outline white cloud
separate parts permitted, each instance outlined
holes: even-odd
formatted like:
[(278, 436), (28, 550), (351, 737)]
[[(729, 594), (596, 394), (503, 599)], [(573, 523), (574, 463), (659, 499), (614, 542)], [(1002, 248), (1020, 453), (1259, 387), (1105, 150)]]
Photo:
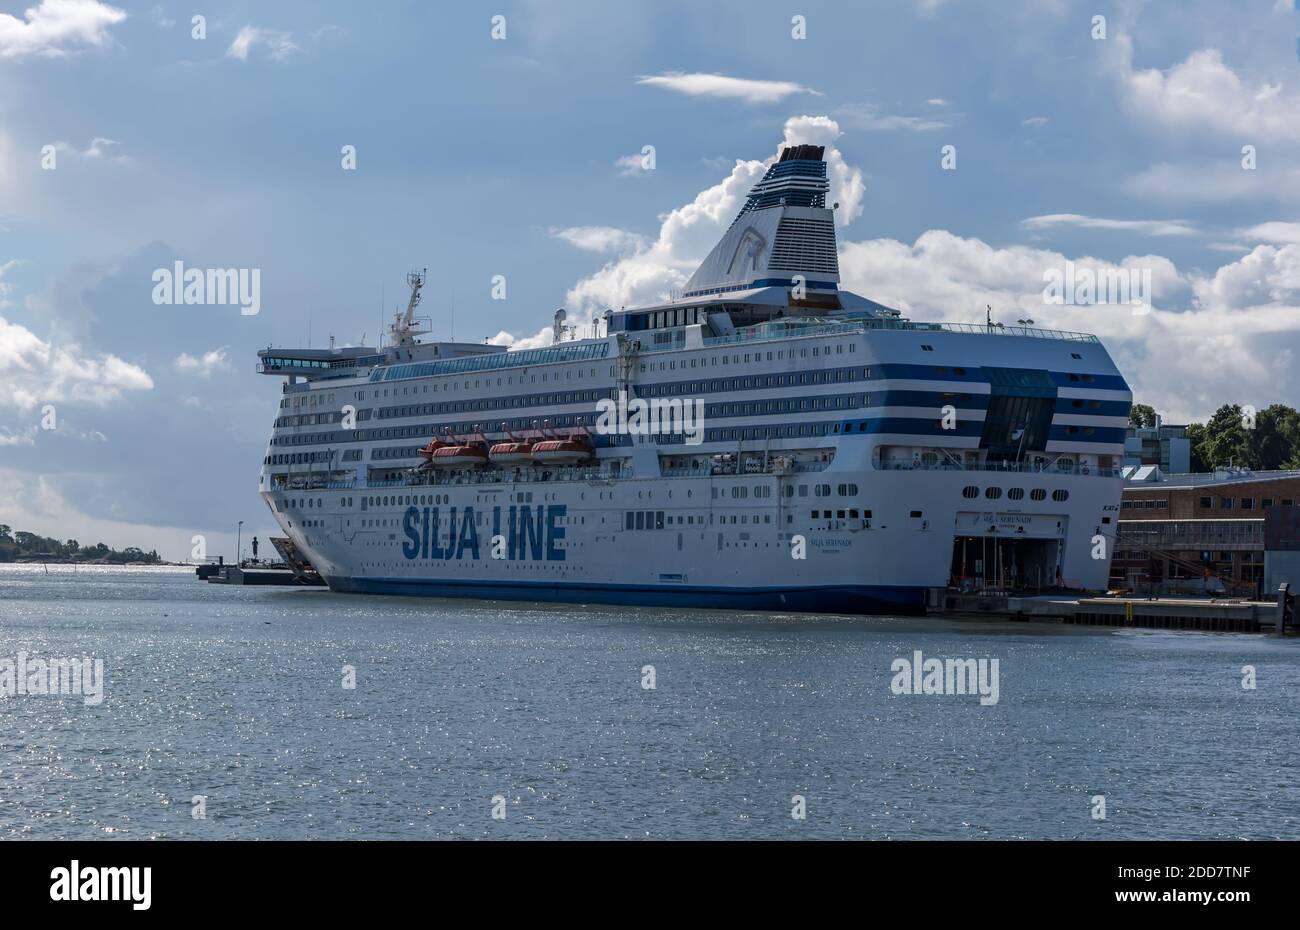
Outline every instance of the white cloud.
[(7, 296), (12, 292), (12, 285), (5, 282), (4, 277), (7, 272), (22, 263), (20, 259), (12, 259), (0, 265), (0, 308), (12, 305)]
[(617, 158), (613, 164), (620, 169), (619, 174), (623, 176), (642, 176), (649, 170), (646, 166), (645, 157), (640, 153), (634, 153)]
[(128, 16), (124, 11), (95, 0), (42, 0), (39, 4), (25, 10), (23, 20), (7, 13), (0, 13), (0, 58), (15, 58), (31, 55), (55, 57), (67, 54), (70, 48), (80, 45), (103, 46), (111, 40), (108, 28), (125, 20)]
[(211, 376), (214, 372), (228, 370), (232, 367), (224, 346), (204, 353), (200, 356), (193, 356), (183, 352), (174, 360), (174, 366), (178, 371), (189, 374), (193, 374), (205, 379)]
[(1037, 126), (1044, 125), (1049, 121), (1047, 117), (1039, 116), (1027, 118), (1021, 121), (1021, 125), (1028, 126)]
[(245, 24), (240, 30), (226, 52), (226, 57), (247, 61), (254, 47), (258, 45), (267, 45), (271, 59), (279, 61), (296, 52), (300, 52), (301, 48), (292, 41), (292, 34), (288, 32), (281, 32)]
[(1094, 217), (1077, 214), (1051, 214), (1026, 218), (1020, 222), (1028, 228), (1043, 229), (1058, 226), (1073, 226), (1081, 228), (1128, 231), (1157, 236), (1179, 236), (1196, 235), (1198, 231), (1184, 220), (1123, 220)]
[[(118, 141), (102, 137), (95, 137), (91, 142), (88, 148), (81, 150), (68, 143), (60, 141), (53, 143), (55, 149), (61, 153), (89, 159), (103, 159), (108, 152), (108, 147), (118, 145)], [(126, 156), (113, 156), (112, 160), (124, 160)]]
[(948, 101), (942, 98), (928, 98), (925, 103), (934, 106), (948, 106)]
[(0, 424), (0, 447), (9, 446), (34, 446), (37, 431), (37, 427), (33, 424), (19, 431), (15, 432)]
[(946, 128), (951, 124), (939, 120), (923, 117), (881, 114), (878, 107), (868, 104), (856, 104), (839, 107), (835, 110), (836, 116), (852, 127), (870, 131), (900, 131), (923, 132)]
[(1132, 39), (1121, 33), (1114, 37), (1114, 66), (1121, 81), (1124, 101), (1135, 117), (1148, 124), (1183, 130), (1210, 130), (1231, 134), (1244, 144), (1274, 141), (1300, 141), (1300, 97), (1293, 93), (1282, 93), (1282, 85), (1259, 81), (1252, 82), (1240, 76), (1223, 61), (1222, 53), (1214, 47), (1198, 50), (1166, 72), (1158, 69), (1134, 70), (1132, 66)]
[(1259, 241), (1274, 243), (1291, 244), (1300, 243), (1300, 223), (1273, 221), (1252, 226), (1238, 231), (1237, 235), (1244, 240)]
[(21, 412), (29, 412), (42, 403), (72, 402), (105, 405), (119, 398), (125, 391), (152, 390), (153, 381), (145, 370), (112, 354), (88, 355), (76, 344), (57, 346), (41, 339), (24, 327), (0, 317), (0, 408), (12, 407)]
[(599, 226), (580, 226), (564, 228), (551, 228), (550, 234), (571, 244), (580, 249), (596, 252), (624, 252), (635, 251), (645, 247), (646, 241), (642, 236), (615, 227)]
[(778, 102), (788, 96), (799, 93), (817, 94), (814, 90), (794, 82), (737, 78), (718, 74), (669, 72), (656, 76), (643, 76), (637, 80), (638, 84), (660, 87), (693, 96), (705, 96), (729, 99), (738, 99), (750, 104)]

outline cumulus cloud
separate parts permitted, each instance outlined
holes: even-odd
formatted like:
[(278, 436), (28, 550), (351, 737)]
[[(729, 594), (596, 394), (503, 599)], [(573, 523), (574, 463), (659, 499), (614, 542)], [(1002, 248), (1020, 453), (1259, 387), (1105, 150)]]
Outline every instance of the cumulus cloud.
[(778, 102), (788, 96), (800, 93), (818, 94), (814, 90), (797, 83), (786, 81), (737, 78), (719, 74), (668, 72), (661, 75), (639, 77), (638, 84), (664, 88), (692, 96), (714, 97), (725, 99), (737, 99), (749, 104), (771, 103)]
[(65, 55), (78, 46), (102, 46), (111, 41), (109, 27), (124, 21), (128, 15), (122, 10), (94, 0), (42, 0), (39, 4), (25, 10), (23, 20), (7, 13), (0, 13), (0, 58), (17, 58), (30, 55), (57, 57)]
[(145, 370), (112, 354), (90, 355), (74, 344), (58, 346), (41, 339), (25, 327), (0, 317), (0, 408), (11, 407), (21, 412), (30, 412), (39, 404), (49, 402), (87, 403), (102, 406), (118, 399), (125, 392), (153, 389), (153, 381)]
[(263, 45), (268, 48), (270, 57), (274, 60), (282, 60), (302, 49), (292, 41), (292, 33), (275, 31), (260, 27), (245, 25), (239, 31), (226, 52), (225, 56), (246, 62), (255, 46)]
[(1184, 220), (1124, 220), (1095, 217), (1077, 214), (1050, 214), (1026, 218), (1020, 222), (1028, 228), (1043, 229), (1058, 226), (1072, 226), (1082, 228), (1129, 231), (1158, 236), (1184, 236), (1197, 234), (1197, 230)]
[(232, 367), (225, 346), (204, 353), (200, 356), (194, 356), (183, 352), (174, 360), (174, 368), (183, 373), (196, 375), (202, 378), (209, 378), (214, 372), (228, 370)]
[(1145, 123), (1181, 130), (1209, 130), (1230, 133), (1246, 142), (1300, 141), (1300, 96), (1292, 92), (1284, 93), (1280, 84), (1245, 79), (1225, 63), (1221, 52), (1214, 48), (1199, 49), (1166, 72), (1158, 69), (1135, 70), (1132, 65), (1133, 48), (1130, 36), (1121, 34), (1114, 37), (1114, 65), (1123, 89), (1122, 98), (1133, 114)]

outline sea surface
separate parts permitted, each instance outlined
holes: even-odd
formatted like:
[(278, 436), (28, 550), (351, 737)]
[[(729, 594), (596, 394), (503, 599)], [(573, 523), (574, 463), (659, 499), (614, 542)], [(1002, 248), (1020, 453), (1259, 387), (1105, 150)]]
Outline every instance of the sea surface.
[[(103, 703), (75, 695), (0, 696), (0, 838), (1087, 838), (1300, 838), (1300, 642), (1255, 635), (1101, 629), (969, 619), (847, 617), (548, 605), (343, 595), (318, 590), (208, 585), (187, 569), (0, 565), (0, 660), (88, 657), (104, 661)], [(998, 658), (999, 701), (986, 707), (971, 695), (896, 695), (891, 664), (918, 651), (926, 657)], [(1255, 667), (1256, 689), (1241, 687), (1247, 665)]]

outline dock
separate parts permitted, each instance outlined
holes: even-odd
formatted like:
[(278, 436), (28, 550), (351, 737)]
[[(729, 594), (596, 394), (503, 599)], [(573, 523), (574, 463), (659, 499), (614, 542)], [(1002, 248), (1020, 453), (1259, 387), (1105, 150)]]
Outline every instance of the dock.
[[(988, 614), (1029, 621), (1053, 621), (1076, 625), (1103, 626), (1212, 632), (1275, 633), (1279, 624), (1280, 608), (1279, 602), (1229, 598), (1132, 597), (1113, 596), (1075, 597), (1062, 595), (1017, 596), (998, 593), (980, 594), (954, 594), (944, 597), (943, 613)], [(1295, 633), (1294, 627), (1288, 626), (1287, 633)]]
[(197, 566), (196, 575), (199, 579), (216, 584), (263, 586), (325, 586), (325, 581), (291, 541), (282, 537), (272, 537), (271, 541), (282, 558), (282, 562), (244, 562), (238, 565), (226, 565), (220, 557), (217, 562)]

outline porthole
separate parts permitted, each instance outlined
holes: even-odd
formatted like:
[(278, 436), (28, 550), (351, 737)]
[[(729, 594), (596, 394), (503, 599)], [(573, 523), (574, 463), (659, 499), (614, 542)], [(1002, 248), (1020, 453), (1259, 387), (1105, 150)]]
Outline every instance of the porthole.
[(1002, 495), (1002, 490), (997, 487), (988, 487), (985, 491), (985, 497), (991, 500), (998, 500)]
[(1053, 490), (1052, 499), (1057, 502), (1064, 502), (1068, 500), (1069, 494), (1067, 490), (1061, 489)]
[(1007, 490), (1007, 496), (1009, 500), (1019, 500), (1023, 499), (1025, 493), (1023, 488), (1014, 487)]
[(967, 486), (963, 489), (962, 496), (967, 499), (972, 499), (977, 497), (979, 493), (978, 487), (971, 485), (972, 486)]

